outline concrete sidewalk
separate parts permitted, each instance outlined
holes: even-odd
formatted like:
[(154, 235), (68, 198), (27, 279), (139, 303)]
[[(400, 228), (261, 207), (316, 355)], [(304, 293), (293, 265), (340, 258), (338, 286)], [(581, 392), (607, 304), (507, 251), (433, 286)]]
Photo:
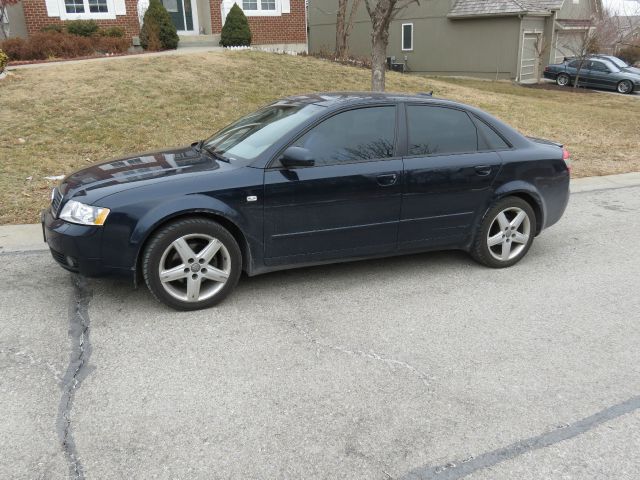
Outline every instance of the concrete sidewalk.
[[(47, 244), (43, 240), (42, 229), (40, 224), (30, 224), (26, 225), (10, 225), (0, 226), (0, 253), (7, 252), (48, 250)], [(572, 194), (597, 190), (603, 190), (635, 186), (640, 185), (640, 172), (605, 176), (574, 179), (571, 182), (571, 190)]]

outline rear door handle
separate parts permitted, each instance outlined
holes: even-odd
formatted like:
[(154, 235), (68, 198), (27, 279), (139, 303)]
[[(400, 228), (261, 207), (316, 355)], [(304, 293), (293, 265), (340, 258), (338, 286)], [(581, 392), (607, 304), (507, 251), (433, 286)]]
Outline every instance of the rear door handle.
[(476, 166), (475, 169), (477, 175), (482, 176), (488, 176), (491, 172), (492, 168), (493, 167), (485, 165), (481, 165), (483, 166)]
[(377, 183), (381, 186), (391, 186), (395, 184), (397, 180), (398, 175), (396, 174), (383, 174), (385, 175), (381, 175), (377, 176)]

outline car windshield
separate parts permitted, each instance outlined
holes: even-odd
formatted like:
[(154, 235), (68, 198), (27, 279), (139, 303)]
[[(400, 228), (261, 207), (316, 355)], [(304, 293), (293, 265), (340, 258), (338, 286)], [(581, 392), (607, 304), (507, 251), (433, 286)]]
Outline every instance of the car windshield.
[(246, 116), (226, 127), (203, 142), (202, 146), (207, 150), (231, 160), (252, 160), (256, 158), (275, 142), (284, 136), (292, 129), (300, 125), (324, 107), (312, 104), (295, 104), (282, 102), (273, 104)]

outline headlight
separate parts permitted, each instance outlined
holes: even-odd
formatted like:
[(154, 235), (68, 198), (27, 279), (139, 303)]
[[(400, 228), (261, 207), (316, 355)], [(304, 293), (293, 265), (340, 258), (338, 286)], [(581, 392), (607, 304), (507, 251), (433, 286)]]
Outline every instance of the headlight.
[(97, 207), (88, 205), (72, 200), (70, 200), (65, 205), (59, 215), (60, 218), (69, 222), (85, 225), (95, 225), (99, 226), (103, 225), (110, 211), (108, 208)]

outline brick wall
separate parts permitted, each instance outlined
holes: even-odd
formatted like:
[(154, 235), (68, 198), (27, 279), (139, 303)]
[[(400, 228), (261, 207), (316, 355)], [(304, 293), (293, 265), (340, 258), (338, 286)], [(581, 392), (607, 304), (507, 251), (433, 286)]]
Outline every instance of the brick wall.
[[(279, 16), (247, 16), (252, 34), (252, 44), (305, 43), (307, 42), (305, 0), (290, 0), (290, 13)], [(221, 0), (210, 0), (211, 10), (212, 34), (219, 34), (222, 28), (221, 11)]]
[[(46, 5), (44, 0), (23, 0), (23, 6), (28, 35), (39, 31), (45, 26), (53, 24), (63, 24), (59, 17), (49, 17), (47, 13)], [(104, 20), (95, 20), (100, 27), (118, 26), (124, 29), (126, 38), (139, 35), (140, 28), (137, 15), (137, 0), (125, 0), (127, 15), (117, 16), (116, 19)]]

